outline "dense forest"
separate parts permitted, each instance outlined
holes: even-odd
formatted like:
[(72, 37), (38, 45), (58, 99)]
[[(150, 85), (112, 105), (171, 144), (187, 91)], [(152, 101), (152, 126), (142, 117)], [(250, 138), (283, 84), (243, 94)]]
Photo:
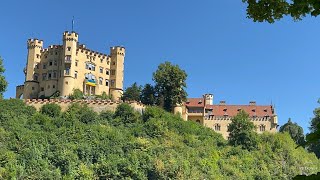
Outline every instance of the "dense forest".
[(232, 145), (212, 130), (190, 121), (184, 121), (178, 116), (173, 115), (157, 107), (148, 107), (143, 114), (136, 113), (128, 104), (119, 105), (115, 112), (103, 112), (99, 114), (84, 106), (77, 104), (71, 105), (67, 111), (61, 112), (59, 106), (52, 105), (45, 105), (38, 113), (33, 107), (27, 106), (21, 100), (11, 99), (9, 100), (0, 100), (0, 179), (289, 179), (299, 174), (313, 174), (319, 172), (320, 162), (314, 153), (309, 153), (302, 147), (296, 148), (297, 146), (288, 133), (278, 133), (274, 134), (266, 133), (257, 136), (257, 144), (254, 148), (249, 150), (239, 145)]

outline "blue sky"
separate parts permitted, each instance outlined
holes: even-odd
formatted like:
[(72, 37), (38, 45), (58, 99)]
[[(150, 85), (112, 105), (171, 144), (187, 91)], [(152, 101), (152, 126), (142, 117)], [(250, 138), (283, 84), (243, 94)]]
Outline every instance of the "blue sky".
[(255, 23), (246, 18), (245, 6), (241, 0), (232, 0), (216, 1), (208, 0), (194, 1), (170, 0), (154, 1), (144, 0), (100, 1), (94, 0), (88, 1), (62, 0), (50, 1), (46, 0), (38, 1), (34, 0), (24, 1), (11, 0), (0, 2), (1, 12), (0, 20), (1, 24), (0, 33), (0, 54), (4, 60), (4, 64), (7, 70), (5, 74), (10, 84), (5, 96), (7, 98), (15, 96), (15, 86), (23, 83), (24, 77), (22, 70), (26, 63), (27, 52), (26, 43), (28, 38), (35, 37), (44, 40), (45, 48), (51, 44), (61, 44), (63, 30), (71, 30), (71, 18), (75, 15), (75, 29), (79, 34), (79, 40), (89, 48), (109, 54), (109, 47), (116, 45), (124, 45), (127, 51), (125, 63), (125, 87), (137, 82), (142, 85), (146, 83), (152, 83), (152, 74), (160, 63), (167, 61), (177, 64), (188, 73), (187, 90), (189, 97), (198, 97), (207, 92), (215, 94), (214, 102), (217, 103), (221, 100), (226, 100), (228, 104), (248, 104), (249, 101), (254, 100), (263, 105), (274, 102), (281, 126), (290, 117), (308, 132), (309, 120), (313, 117), (313, 110), (318, 106), (317, 101), (320, 96), (320, 86), (317, 74), (320, 66), (320, 51), (318, 31), (320, 26), (320, 19), (307, 17), (303, 21), (295, 22), (288, 17), (274, 24), (262, 23)]

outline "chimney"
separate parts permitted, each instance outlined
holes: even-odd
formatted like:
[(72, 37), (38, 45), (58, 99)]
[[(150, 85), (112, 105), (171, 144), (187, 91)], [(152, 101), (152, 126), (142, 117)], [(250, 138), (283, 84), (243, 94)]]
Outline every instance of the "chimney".
[(251, 106), (255, 106), (256, 104), (256, 102), (254, 101), (250, 101), (249, 104)]
[(222, 100), (223, 101), (220, 101), (219, 105), (226, 105), (226, 101)]

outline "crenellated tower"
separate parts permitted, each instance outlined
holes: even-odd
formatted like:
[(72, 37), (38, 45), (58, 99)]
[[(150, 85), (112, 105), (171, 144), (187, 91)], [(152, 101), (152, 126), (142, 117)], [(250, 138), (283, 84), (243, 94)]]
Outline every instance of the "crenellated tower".
[(41, 51), (43, 47), (43, 42), (42, 40), (34, 39), (28, 39), (27, 43), (28, 53), (27, 58), (27, 62), (26, 66), (24, 70), (25, 76), (25, 80), (23, 94), (24, 99), (27, 99), (38, 98), (39, 88), (39, 67), (41, 59)]
[(125, 48), (120, 46), (115, 46), (117, 47), (111, 47), (110, 51), (111, 55), (111, 63), (110, 68), (111, 72), (110, 77), (110, 93), (113, 99), (115, 100), (119, 100), (121, 97), (123, 93), (123, 89), (124, 73), (124, 64), (125, 52)]
[(63, 45), (62, 58), (62, 62), (60, 68), (61, 77), (60, 78), (58, 87), (61, 96), (67, 96), (71, 94), (72, 94), (74, 83), (75, 64), (77, 47), (78, 41), (78, 34), (75, 32), (71, 32), (65, 31), (63, 34)]

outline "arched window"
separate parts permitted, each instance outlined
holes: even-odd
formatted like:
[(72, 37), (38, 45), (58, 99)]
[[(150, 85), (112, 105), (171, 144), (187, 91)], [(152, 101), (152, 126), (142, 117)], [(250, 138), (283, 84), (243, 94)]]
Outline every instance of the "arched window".
[(35, 81), (38, 81), (38, 74), (36, 72), (33, 77), (34, 82)]
[(265, 131), (265, 125), (261, 124), (259, 127), (259, 129), (261, 132)]
[(221, 125), (219, 124), (215, 124), (214, 127), (215, 132), (216, 131), (220, 131), (221, 127)]
[(198, 123), (200, 123), (200, 120), (198, 119), (195, 121)]

